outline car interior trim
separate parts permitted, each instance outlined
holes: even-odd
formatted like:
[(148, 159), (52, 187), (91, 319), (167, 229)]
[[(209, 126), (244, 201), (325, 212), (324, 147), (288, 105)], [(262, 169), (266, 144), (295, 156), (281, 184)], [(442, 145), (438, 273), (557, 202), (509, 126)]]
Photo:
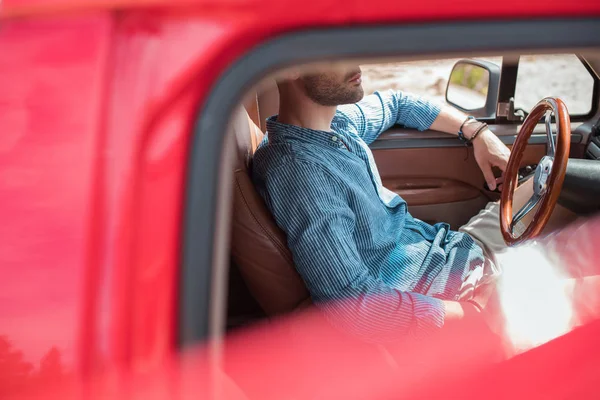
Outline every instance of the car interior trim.
[[(395, 138), (391, 137), (373, 142), (370, 146), (371, 149), (390, 149), (413, 148), (425, 148), (448, 147), (464, 147), (465, 145), (454, 137), (448, 136), (449, 137), (437, 138), (412, 138), (408, 137), (402, 138)], [(547, 134), (536, 134), (531, 136), (528, 142), (530, 144), (547, 144)], [(497, 137), (506, 145), (512, 145), (516, 139), (516, 135), (509, 136), (506, 135)], [(571, 134), (571, 144), (580, 144), (584, 135), (579, 134)]]

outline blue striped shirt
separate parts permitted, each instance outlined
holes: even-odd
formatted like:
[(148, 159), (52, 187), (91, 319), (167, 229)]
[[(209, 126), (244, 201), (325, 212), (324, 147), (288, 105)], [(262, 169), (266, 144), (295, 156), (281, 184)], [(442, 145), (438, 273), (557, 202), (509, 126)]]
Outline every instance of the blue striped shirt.
[(430, 225), (411, 216), (403, 199), (383, 186), (369, 144), (394, 123), (426, 131), (441, 111), (437, 105), (404, 93), (392, 90), (367, 96), (357, 104), (339, 106), (329, 131), (319, 131), (278, 123), (275, 116), (267, 120), (267, 135), (255, 154), (253, 164), (253, 181), (277, 222), (285, 233), (297, 270), (305, 282), (313, 300), (335, 324), (368, 341), (381, 342), (399, 339), (403, 335), (421, 335), (443, 325), (445, 313), (441, 299), (454, 299), (463, 281), (470, 271), (483, 263), (483, 252), (468, 235), (450, 230), (446, 223)]

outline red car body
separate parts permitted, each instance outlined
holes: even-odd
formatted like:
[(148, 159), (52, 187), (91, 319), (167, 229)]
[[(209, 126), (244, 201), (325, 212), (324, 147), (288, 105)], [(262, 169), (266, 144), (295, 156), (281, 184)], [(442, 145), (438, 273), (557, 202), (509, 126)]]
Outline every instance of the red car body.
[[(600, 16), (600, 3), (596, 0), (561, 1), (553, 0), (454, 3), (446, 1), (412, 2), (323, 0), (291, 3), (278, 0), (66, 1), (4, 0), (0, 5), (0, 271), (0, 398), (25, 397), (41, 390), (45, 398), (109, 396), (164, 398), (193, 397), (210, 393), (212, 381), (189, 379), (175, 344), (181, 235), (188, 150), (194, 121), (217, 79), (230, 65), (260, 43), (283, 33), (315, 28), (381, 24), (416, 24), (427, 21), (511, 19)], [(254, 379), (261, 379), (276, 361), (286, 359), (285, 343), (255, 363), (243, 343), (257, 350), (278, 343), (274, 332), (271, 341), (258, 334), (232, 338), (232, 349), (238, 346), (237, 367), (251, 369)], [(583, 348), (569, 347), (568, 355), (554, 349), (554, 357), (579, 357), (568, 364), (583, 363), (597, 377), (597, 368), (584, 363), (599, 359), (583, 345), (599, 327), (591, 325), (574, 342)], [(201, 370), (191, 369), (193, 375), (210, 377), (211, 354), (199, 351), (184, 359)], [(375, 369), (363, 376), (366, 381), (376, 386)], [(292, 363), (288, 372), (305, 370)]]

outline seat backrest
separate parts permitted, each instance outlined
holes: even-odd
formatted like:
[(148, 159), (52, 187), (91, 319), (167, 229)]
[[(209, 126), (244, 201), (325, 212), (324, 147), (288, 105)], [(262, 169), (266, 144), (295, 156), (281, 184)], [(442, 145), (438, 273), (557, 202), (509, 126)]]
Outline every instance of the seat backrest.
[(256, 191), (250, 178), (251, 160), (258, 145), (262, 141), (263, 133), (249, 117), (244, 108), (239, 108), (229, 126), (233, 131), (237, 148), (237, 158), (234, 173), (234, 191), (231, 255), (234, 262), (238, 267), (250, 291), (267, 315), (275, 315), (288, 312), (304, 305), (310, 301), (308, 292), (303, 281), (295, 269), (291, 253), (288, 248), (285, 235), (278, 227), (259, 194)]
[(267, 81), (262, 84), (257, 96), (258, 112), (259, 116), (260, 124), (259, 126), (264, 128), (265, 120), (269, 117), (274, 115), (278, 113), (279, 105), (279, 92), (276, 83), (273, 79), (272, 81)]

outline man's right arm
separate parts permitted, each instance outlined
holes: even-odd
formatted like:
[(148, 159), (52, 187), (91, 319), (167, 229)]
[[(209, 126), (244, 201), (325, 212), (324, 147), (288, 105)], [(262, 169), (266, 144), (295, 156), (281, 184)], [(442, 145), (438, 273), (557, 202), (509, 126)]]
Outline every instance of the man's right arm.
[(321, 166), (306, 162), (295, 162), (293, 167), (271, 170), (265, 182), (268, 195), (268, 203), (278, 224), (287, 233), (288, 245), (293, 255), (296, 267), (306, 284), (315, 304), (322, 309), (334, 324), (368, 341), (380, 342), (395, 341), (403, 335), (421, 335), (440, 328), (444, 323), (445, 313), (450, 318), (458, 317), (456, 307), (446, 305), (441, 300), (420, 294), (400, 291), (392, 288), (371, 274), (359, 255), (354, 236), (356, 218), (343, 196), (344, 188)]

